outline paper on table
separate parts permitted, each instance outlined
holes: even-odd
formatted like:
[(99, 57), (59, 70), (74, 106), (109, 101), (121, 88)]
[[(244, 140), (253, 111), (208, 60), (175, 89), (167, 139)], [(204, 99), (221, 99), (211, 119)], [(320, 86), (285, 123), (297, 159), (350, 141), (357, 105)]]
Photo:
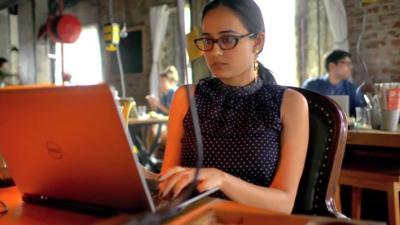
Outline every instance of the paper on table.
[(390, 83), (379, 83), (374, 85), (377, 98), (378, 98), (380, 107), (381, 109), (390, 110), (399, 110), (400, 108), (400, 83), (397, 83), (394, 82)]
[(388, 101), (387, 109), (390, 110), (399, 110), (400, 108), (400, 88), (392, 88), (388, 90), (388, 92), (387, 99), (388, 97), (387, 103)]

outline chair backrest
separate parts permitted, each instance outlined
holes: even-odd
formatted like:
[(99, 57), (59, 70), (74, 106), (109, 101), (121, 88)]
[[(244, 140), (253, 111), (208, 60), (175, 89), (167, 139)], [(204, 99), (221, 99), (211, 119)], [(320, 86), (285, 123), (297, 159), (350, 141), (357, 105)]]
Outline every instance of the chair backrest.
[(309, 110), (309, 141), (307, 155), (304, 169), (299, 186), (294, 208), (293, 213), (300, 214), (340, 217), (344, 217), (336, 208), (334, 198), (343, 158), (347, 135), (347, 122), (345, 114), (335, 102), (327, 97), (312, 91), (300, 88), (296, 88), (290, 87), (304, 95), (308, 102)]

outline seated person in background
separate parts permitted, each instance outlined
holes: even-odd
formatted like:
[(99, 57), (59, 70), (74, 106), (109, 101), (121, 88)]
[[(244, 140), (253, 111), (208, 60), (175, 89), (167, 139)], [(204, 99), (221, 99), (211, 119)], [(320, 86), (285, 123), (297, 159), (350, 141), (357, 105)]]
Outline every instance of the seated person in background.
[[(170, 66), (160, 75), (159, 84), (159, 91), (161, 95), (160, 99), (154, 95), (150, 95), (146, 96), (146, 98), (152, 110), (154, 110), (158, 113), (164, 115), (168, 115), (173, 96), (177, 88), (178, 82), (179, 82), (179, 78), (177, 70), (174, 66)], [(167, 133), (167, 129), (166, 125), (154, 125), (151, 130), (151, 134), (147, 137), (147, 145), (151, 146), (157, 136), (158, 132), (160, 136), (158, 149), (155, 154), (155, 157), (161, 159), (163, 158)]]
[(324, 76), (319, 78), (315, 78), (305, 81), (302, 87), (319, 93), (325, 95), (349, 95), (349, 103), (350, 115), (355, 115), (355, 107), (361, 106), (365, 106), (365, 102), (364, 100), (362, 91), (358, 89), (355, 85), (348, 81), (352, 71), (352, 64), (351, 57), (350, 53), (340, 50), (334, 50), (326, 57), (325, 62), (325, 68), (328, 73)]
[(177, 87), (179, 80), (178, 72), (174, 66), (169, 66), (165, 71), (165, 72), (160, 75), (159, 86), (159, 90), (161, 95), (161, 99), (153, 95), (150, 95), (146, 96), (146, 98), (150, 105), (153, 111), (154, 110), (155, 110), (159, 113), (166, 115), (168, 115), (173, 96), (177, 88)]
[[(269, 74), (269, 79), (262, 75), (270, 73), (256, 61), (264, 46), (265, 34), (265, 27), (260, 9), (253, 0), (214, 0), (208, 2), (203, 11), (202, 20), (202, 34), (195, 42), (197, 48), (203, 52), (208, 66), (214, 77), (205, 78), (192, 87), (199, 118), (204, 153), (203, 164), (197, 182), (197, 189), (201, 192), (218, 187), (220, 191), (214, 196), (257, 207), (287, 213), (292, 211), (304, 165), (308, 142), (308, 106), (305, 97), (292, 89), (273, 84), (273, 77)], [(180, 87), (174, 95), (169, 116), (168, 132), (165, 156), (159, 180), (160, 184), (160, 195), (165, 196), (176, 196), (193, 180), (197, 158), (196, 149), (197, 149), (192, 116), (189, 109), (186, 87)]]

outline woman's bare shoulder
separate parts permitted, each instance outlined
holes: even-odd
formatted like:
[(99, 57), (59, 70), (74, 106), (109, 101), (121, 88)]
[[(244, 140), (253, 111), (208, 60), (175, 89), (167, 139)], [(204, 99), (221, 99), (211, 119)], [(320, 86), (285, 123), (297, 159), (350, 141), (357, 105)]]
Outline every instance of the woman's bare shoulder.
[(175, 98), (181, 99), (181, 100), (185, 98), (186, 100), (187, 98), (187, 91), (188, 89), (194, 93), (194, 88), (195, 90), (196, 85), (192, 84), (187, 84), (189, 85), (183, 85), (178, 88), (175, 92)]
[(292, 112), (292, 113), (299, 110), (308, 110), (308, 104), (306, 98), (299, 92), (293, 89), (289, 88), (287, 88), (284, 93), (283, 97), (282, 106), (282, 114), (289, 113), (287, 112)]
[(171, 117), (176, 114), (180, 115), (181, 116), (185, 114), (189, 108), (189, 101), (188, 97), (187, 92), (189, 89), (192, 93), (193, 94), (194, 93), (195, 85), (184, 85), (180, 87), (175, 91), (171, 106), (170, 114), (170, 118)]
[(283, 101), (287, 101), (291, 103), (297, 102), (301, 104), (307, 104), (306, 97), (305, 99), (304, 95), (297, 91), (291, 88), (286, 88), (284, 94)]

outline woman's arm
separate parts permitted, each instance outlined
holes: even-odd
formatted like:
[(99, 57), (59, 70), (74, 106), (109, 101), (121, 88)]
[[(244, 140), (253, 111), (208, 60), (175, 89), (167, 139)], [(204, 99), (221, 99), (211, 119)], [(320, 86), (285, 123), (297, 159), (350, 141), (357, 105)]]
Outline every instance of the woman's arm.
[(302, 174), (307, 150), (309, 129), (308, 114), (308, 106), (304, 97), (299, 93), (291, 89), (287, 89), (284, 94), (281, 110), (281, 115), (283, 127), (281, 135), (281, 156), (278, 168), (272, 184), (269, 188), (258, 186), (248, 183), (228, 174), (224, 182), (222, 183), (221, 190), (231, 199), (242, 203), (287, 213), (291, 213), (294, 204), (300, 179)]
[(152, 109), (157, 109), (168, 115), (171, 105), (175, 91), (175, 89), (171, 89), (163, 96), (163, 100), (162, 104), (159, 98), (154, 96), (155, 95), (150, 95), (146, 96), (146, 98), (148, 101)]
[[(228, 197), (232, 200), (245, 204), (267, 209), (286, 213), (290, 213), (293, 208), (298, 186), (302, 173), (304, 165), (308, 143), (308, 107), (305, 98), (299, 93), (289, 88), (284, 94), (281, 110), (281, 116), (283, 125), (283, 129), (281, 135), (281, 153), (280, 162), (274, 179), (270, 187), (259, 186), (249, 183), (215, 168), (203, 168), (200, 172), (198, 185), (197, 187), (199, 191), (205, 191), (217, 187)], [(194, 169), (190, 169), (179, 167), (175, 167), (162, 175), (160, 179), (164, 184), (161, 190), (164, 196), (172, 191), (177, 195), (193, 178)]]
[(169, 109), (165, 106), (160, 103), (157, 107), (158, 107), (158, 109), (162, 111), (164, 113), (168, 115), (169, 115)]
[(163, 174), (172, 167), (180, 165), (181, 151), (181, 140), (184, 134), (183, 121), (184, 117), (187, 112), (189, 108), (189, 104), (187, 96), (186, 86), (181, 86), (183, 87), (178, 88), (174, 95), (171, 105), (170, 109), (168, 125), (168, 129), (166, 145), (166, 149), (162, 166), (161, 174)]
[(169, 108), (168, 108), (162, 104), (161, 103), (158, 97), (156, 97), (152, 95), (147, 95), (146, 98), (152, 110), (156, 110), (158, 109), (162, 111), (164, 113), (168, 115), (169, 113)]

